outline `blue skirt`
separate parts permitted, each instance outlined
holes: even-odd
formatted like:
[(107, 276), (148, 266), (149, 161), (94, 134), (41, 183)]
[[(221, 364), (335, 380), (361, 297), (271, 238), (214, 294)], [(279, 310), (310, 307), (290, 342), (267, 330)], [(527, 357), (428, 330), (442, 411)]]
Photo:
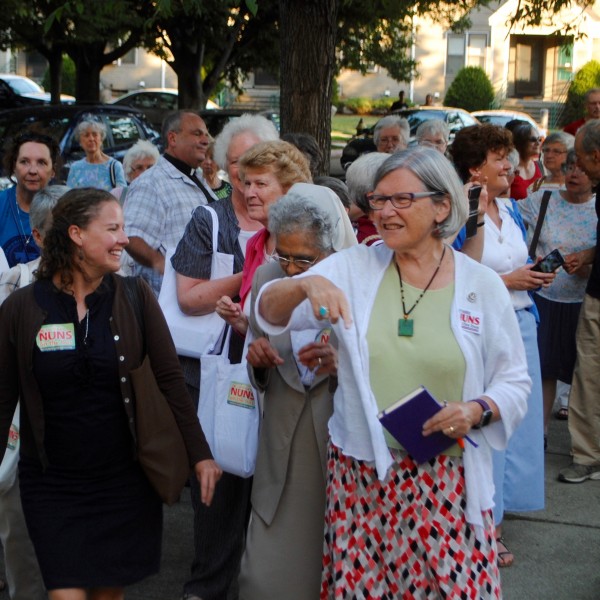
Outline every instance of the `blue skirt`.
[(505, 451), (493, 451), (493, 471), (495, 490), (494, 517), (496, 524), (501, 524), (504, 512), (518, 512), (544, 509), (544, 456), (543, 433), (543, 404), (540, 363), (537, 341), (537, 330), (535, 318), (528, 310), (518, 310), (516, 314), (525, 348), (528, 367), (528, 373), (532, 380), (532, 387), (528, 402), (527, 412), (523, 420), (511, 437)]

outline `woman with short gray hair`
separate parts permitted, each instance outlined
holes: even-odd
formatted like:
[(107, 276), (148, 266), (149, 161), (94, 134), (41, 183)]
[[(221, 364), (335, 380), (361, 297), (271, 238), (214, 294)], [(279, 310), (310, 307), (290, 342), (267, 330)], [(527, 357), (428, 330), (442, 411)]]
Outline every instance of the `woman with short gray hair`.
[(570, 134), (563, 131), (558, 131), (549, 134), (544, 140), (541, 147), (542, 161), (545, 173), (542, 178), (535, 181), (528, 189), (528, 195), (540, 191), (561, 189), (564, 185), (565, 181), (565, 168), (568, 152), (573, 149), (575, 137)]
[(73, 163), (70, 168), (66, 184), (71, 188), (93, 187), (99, 189), (109, 191), (118, 186), (125, 187), (127, 184), (121, 163), (103, 152), (102, 146), (107, 133), (105, 124), (87, 115), (80, 121), (75, 130), (74, 136), (85, 153), (85, 157)]
[(450, 132), (448, 124), (440, 119), (428, 119), (420, 124), (416, 132), (416, 139), (418, 144), (432, 147), (444, 154), (447, 148), (449, 139)]
[(407, 148), (410, 136), (410, 126), (405, 118), (394, 115), (390, 115), (384, 117), (377, 122), (374, 128), (373, 135), (375, 145), (378, 152), (390, 153)]
[[(452, 250), (445, 242), (467, 221), (467, 202), (461, 182), (449, 161), (435, 149), (419, 148), (393, 154), (376, 172), (373, 191), (367, 195), (372, 218), (384, 242), (369, 249), (361, 245), (334, 254), (302, 274), (265, 285), (257, 297), (254, 318), (265, 334), (291, 334), (329, 327), (338, 335), (339, 366), (333, 413), (329, 423), (324, 557), (321, 587), (321, 598), (360, 597), (366, 589), (369, 597), (386, 598), (413, 597), (432, 599), (454, 596), (457, 589), (470, 598), (501, 598), (493, 517), (492, 447), (503, 446), (525, 414), (529, 381), (516, 318), (502, 281), (489, 269)], [(397, 417), (398, 430), (419, 433), (417, 447), (408, 448), (385, 429), (377, 415), (419, 391), (422, 385), (441, 403), (433, 416)], [(419, 457), (415, 450), (433, 434), (445, 436), (447, 447)], [(373, 539), (390, 540), (394, 543), (372, 543)]]
[[(282, 600), (304, 600), (319, 598), (323, 544), (323, 523), (325, 507), (327, 424), (332, 412), (332, 399), (337, 363), (334, 337), (326, 326), (307, 332), (267, 336), (250, 316), (252, 341), (247, 351), (252, 381), (263, 393), (263, 417), (252, 491), (252, 511), (239, 580), (241, 599)], [(301, 183), (295, 185), (269, 209), (269, 230), (275, 238), (276, 260), (259, 267), (254, 277), (251, 298), (256, 299), (259, 290), (266, 282), (282, 278), (294, 278), (324, 260), (336, 251), (356, 244), (348, 218), (338, 197), (329, 189), (321, 186)]]

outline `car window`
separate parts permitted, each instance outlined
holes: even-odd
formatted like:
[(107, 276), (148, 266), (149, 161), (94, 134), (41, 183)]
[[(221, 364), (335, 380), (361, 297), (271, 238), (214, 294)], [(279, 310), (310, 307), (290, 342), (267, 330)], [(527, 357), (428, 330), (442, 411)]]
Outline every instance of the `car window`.
[(106, 124), (110, 134), (114, 148), (117, 149), (120, 147), (126, 146), (127, 148), (137, 141), (140, 137), (140, 132), (136, 123), (132, 117), (124, 115), (108, 115), (106, 118)]
[(408, 120), (411, 136), (414, 136), (420, 124), (427, 120), (436, 119), (445, 120), (445, 115), (443, 111), (429, 110), (418, 110), (399, 114), (399, 116), (403, 116)]
[(14, 91), (18, 94), (34, 93), (38, 93), (43, 92), (43, 89), (34, 82), (28, 79), (14, 78), (10, 78), (7, 82)]
[(24, 129), (35, 123), (37, 129), (41, 129), (46, 133), (52, 136), (60, 143), (65, 134), (69, 125), (70, 120), (68, 116), (60, 117), (61, 116), (51, 117), (30, 115), (25, 118), (20, 120), (16, 120), (13, 114), (9, 113), (0, 117), (0, 138), (5, 138), (14, 136)]
[(178, 107), (178, 97), (173, 94), (160, 93), (162, 94), (157, 94), (157, 108), (168, 110), (176, 110)]
[(157, 96), (151, 93), (141, 93), (134, 96), (127, 104), (134, 107), (142, 110), (150, 108), (156, 108), (158, 104), (158, 100)]

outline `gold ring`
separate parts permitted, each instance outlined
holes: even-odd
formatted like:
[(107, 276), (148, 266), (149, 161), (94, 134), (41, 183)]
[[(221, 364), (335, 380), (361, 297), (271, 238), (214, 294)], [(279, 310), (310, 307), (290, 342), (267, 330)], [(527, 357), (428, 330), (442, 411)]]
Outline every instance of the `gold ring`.
[(318, 362), (320, 368), (322, 365), (322, 361), (321, 357), (318, 357)]

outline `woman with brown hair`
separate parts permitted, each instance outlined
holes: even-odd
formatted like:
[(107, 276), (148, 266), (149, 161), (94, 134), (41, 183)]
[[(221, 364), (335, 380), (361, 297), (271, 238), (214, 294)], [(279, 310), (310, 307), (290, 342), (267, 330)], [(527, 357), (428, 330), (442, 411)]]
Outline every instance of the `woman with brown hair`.
[(189, 463), (201, 485), (201, 500), (209, 505), (221, 473), (210, 452), (192, 404), (162, 312), (149, 287), (140, 280), (137, 287), (144, 322), (153, 326), (141, 329), (123, 279), (116, 275), (128, 239), (124, 232), (122, 210), (117, 200), (106, 191), (89, 188), (67, 191), (53, 211), (52, 224), (45, 237), (43, 254), (35, 283), (13, 293), (0, 307), (0, 439), (6, 439), (17, 401), (21, 402), (21, 443), (19, 473), (23, 511), (50, 600), (122, 600), (123, 588), (159, 571), (162, 530), (162, 503), (136, 458), (136, 416), (142, 409), (144, 398), (136, 398), (129, 376), (148, 355), (158, 384), (173, 413), (187, 450)]

